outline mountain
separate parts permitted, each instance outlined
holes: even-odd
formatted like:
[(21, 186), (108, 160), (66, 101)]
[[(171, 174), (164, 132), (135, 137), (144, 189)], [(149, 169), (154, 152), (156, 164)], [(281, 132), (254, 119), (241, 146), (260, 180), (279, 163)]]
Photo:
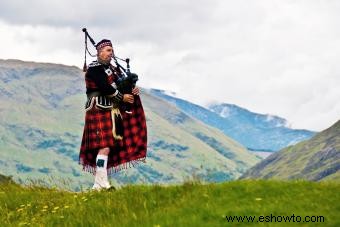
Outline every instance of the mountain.
[(316, 133), (313, 131), (292, 129), (287, 126), (287, 122), (285, 119), (272, 115), (255, 113), (235, 105), (227, 104), (220, 104), (218, 105), (211, 105), (209, 109), (218, 114), (224, 119), (226, 127), (223, 130), (225, 134), (230, 136), (235, 139), (248, 148), (254, 150), (263, 150), (276, 151), (285, 147), (310, 138)]
[(317, 134), (312, 138), (310, 140), (301, 142), (293, 146), (288, 147), (278, 152), (271, 155), (247, 171), (241, 178), (262, 178), (266, 179), (270, 178), (285, 179), (304, 179), (316, 181), (325, 180), (340, 180), (340, 120), (329, 128)]
[[(84, 104), (86, 100), (83, 74), (80, 69), (76, 67), (54, 64), (27, 62), (16, 60), (0, 60), (0, 93), (1, 97), (0, 116), (0, 171), (6, 175), (12, 175), (14, 179), (24, 183), (44, 179), (53, 183), (57, 182), (68, 185), (73, 189), (80, 190), (80, 186), (91, 185), (93, 177), (81, 171), (81, 167), (78, 163), (78, 154), (84, 122)], [(141, 96), (146, 114), (148, 129), (148, 152), (147, 163), (115, 174), (112, 180), (114, 184), (137, 183), (177, 183), (192, 177), (197, 177), (209, 181), (224, 181), (238, 178), (250, 167), (257, 163), (260, 159), (245, 148), (216, 129), (196, 120), (168, 102), (158, 98), (147, 90), (143, 89)]]
[(315, 132), (304, 130), (300, 130), (292, 129), (286, 126), (286, 120), (280, 117), (255, 113), (235, 105), (227, 104), (212, 105), (207, 108), (197, 105), (176, 97), (163, 91), (164, 90), (153, 89), (151, 93), (167, 101), (176, 105), (180, 109), (189, 115), (211, 126), (219, 129), (226, 135), (237, 141), (250, 150), (255, 151), (277, 151), (285, 147), (310, 138), (315, 134)]

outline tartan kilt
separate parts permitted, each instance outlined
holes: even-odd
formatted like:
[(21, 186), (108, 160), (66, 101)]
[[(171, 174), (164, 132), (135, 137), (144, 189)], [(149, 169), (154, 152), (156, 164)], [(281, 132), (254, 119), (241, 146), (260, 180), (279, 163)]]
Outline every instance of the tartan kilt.
[(108, 174), (111, 174), (125, 168), (133, 166), (141, 161), (145, 162), (147, 147), (147, 129), (145, 116), (141, 101), (139, 96), (134, 96), (134, 102), (131, 106), (132, 115), (127, 113), (120, 106), (120, 110), (123, 121), (123, 140), (114, 139), (112, 129), (113, 125), (112, 120), (111, 110), (103, 110), (96, 107), (95, 99), (92, 108), (86, 111), (85, 116), (85, 122), (79, 157), (79, 163), (83, 166), (83, 170), (90, 172), (94, 174), (96, 167), (96, 159), (99, 149), (109, 147), (110, 151), (107, 164)]

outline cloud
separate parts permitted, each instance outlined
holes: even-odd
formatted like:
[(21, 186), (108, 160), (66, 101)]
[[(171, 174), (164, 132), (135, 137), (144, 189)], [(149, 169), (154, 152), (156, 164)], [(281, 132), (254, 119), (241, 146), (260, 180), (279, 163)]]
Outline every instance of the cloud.
[(71, 29), (62, 27), (58, 28), (42, 25), (13, 25), (7, 24), (0, 20), (0, 31), (2, 35), (0, 45), (1, 52), (0, 57), (5, 58), (18, 59), (30, 61), (50, 62), (79, 65), (75, 59), (81, 59), (81, 53), (79, 49), (79, 37), (76, 37)]
[(340, 118), (340, 108), (338, 100), (340, 96), (340, 82), (338, 58), (340, 51), (340, 14), (340, 2), (333, 0), (326, 1), (310, 0), (287, 1), (275, 0), (251, 1), (195, 0), (126, 1), (122, 2), (98, 1), (50, 1), (34, 0), (29, 2), (2, 0), (0, 4), (1, 58), (16, 58), (27, 60), (62, 63), (81, 67), (83, 62), (83, 35), (80, 29), (86, 25), (96, 42), (101, 38), (109, 38), (113, 40), (117, 55), (131, 58), (132, 69), (140, 74), (140, 86), (153, 87), (174, 91), (180, 96), (202, 105), (213, 101), (233, 103), (257, 112), (278, 115), (287, 119), (294, 128), (304, 128), (322, 131)]

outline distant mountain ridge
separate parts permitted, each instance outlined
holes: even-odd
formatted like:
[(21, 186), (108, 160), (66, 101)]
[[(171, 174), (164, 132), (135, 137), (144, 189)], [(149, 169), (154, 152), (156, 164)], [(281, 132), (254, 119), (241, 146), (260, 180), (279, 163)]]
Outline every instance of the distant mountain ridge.
[(309, 140), (301, 142), (293, 146), (288, 147), (271, 155), (247, 171), (241, 178), (256, 178), (267, 179), (271, 178), (278, 179), (303, 179), (316, 181), (325, 180), (340, 180), (340, 120), (329, 128), (317, 134)]
[(173, 96), (167, 93), (163, 90), (155, 89), (151, 89), (152, 94), (156, 95), (171, 103), (175, 104), (179, 108), (191, 116), (211, 126), (219, 129), (226, 135), (239, 142), (250, 150), (257, 151), (268, 151), (270, 152), (279, 150), (285, 147), (310, 138), (315, 134), (315, 132), (304, 130), (300, 130), (292, 129), (287, 127), (287, 122), (285, 119), (275, 116), (255, 113), (235, 105), (229, 104), (225, 104), (212, 105), (207, 108), (194, 104), (182, 99)]
[[(90, 185), (93, 180), (91, 175), (81, 172), (81, 167), (78, 163), (78, 154), (84, 121), (85, 86), (83, 73), (79, 68), (75, 67), (54, 64), (27, 62), (16, 60), (0, 60), (0, 94), (2, 98), (0, 109), (0, 171), (6, 175), (12, 175), (13, 179), (25, 181), (26, 178), (41, 179), (51, 176), (63, 180), (69, 178), (72, 189), (79, 190), (80, 185)], [(141, 96), (146, 114), (148, 129), (148, 152), (147, 163), (115, 174), (113, 180), (116, 184), (133, 183), (177, 183), (194, 176), (209, 181), (224, 181), (238, 178), (250, 167), (261, 160), (241, 145), (223, 134), (218, 130), (203, 123), (191, 117), (173, 105), (158, 98), (143, 88)]]

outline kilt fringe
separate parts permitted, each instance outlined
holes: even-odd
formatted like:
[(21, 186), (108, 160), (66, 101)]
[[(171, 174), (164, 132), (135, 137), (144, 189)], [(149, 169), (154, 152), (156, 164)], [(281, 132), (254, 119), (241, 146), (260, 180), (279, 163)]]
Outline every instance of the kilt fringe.
[[(116, 166), (113, 166), (107, 169), (108, 175), (111, 175), (119, 172), (122, 170), (127, 169), (138, 166), (142, 163), (146, 163), (146, 157), (142, 157), (144, 158), (139, 158), (135, 160), (133, 160), (129, 162), (123, 163)], [(93, 176), (96, 172), (96, 167), (90, 166), (91, 165), (86, 165), (82, 163), (78, 163), (83, 165), (83, 171), (86, 172), (91, 173)]]
[(144, 157), (145, 158), (141, 158), (134, 160), (133, 160), (129, 162), (123, 163), (117, 166), (109, 168), (108, 171), (108, 175), (111, 175), (120, 171), (124, 169), (127, 169), (138, 166), (139, 165), (143, 162), (144, 163), (146, 163), (146, 158)]

